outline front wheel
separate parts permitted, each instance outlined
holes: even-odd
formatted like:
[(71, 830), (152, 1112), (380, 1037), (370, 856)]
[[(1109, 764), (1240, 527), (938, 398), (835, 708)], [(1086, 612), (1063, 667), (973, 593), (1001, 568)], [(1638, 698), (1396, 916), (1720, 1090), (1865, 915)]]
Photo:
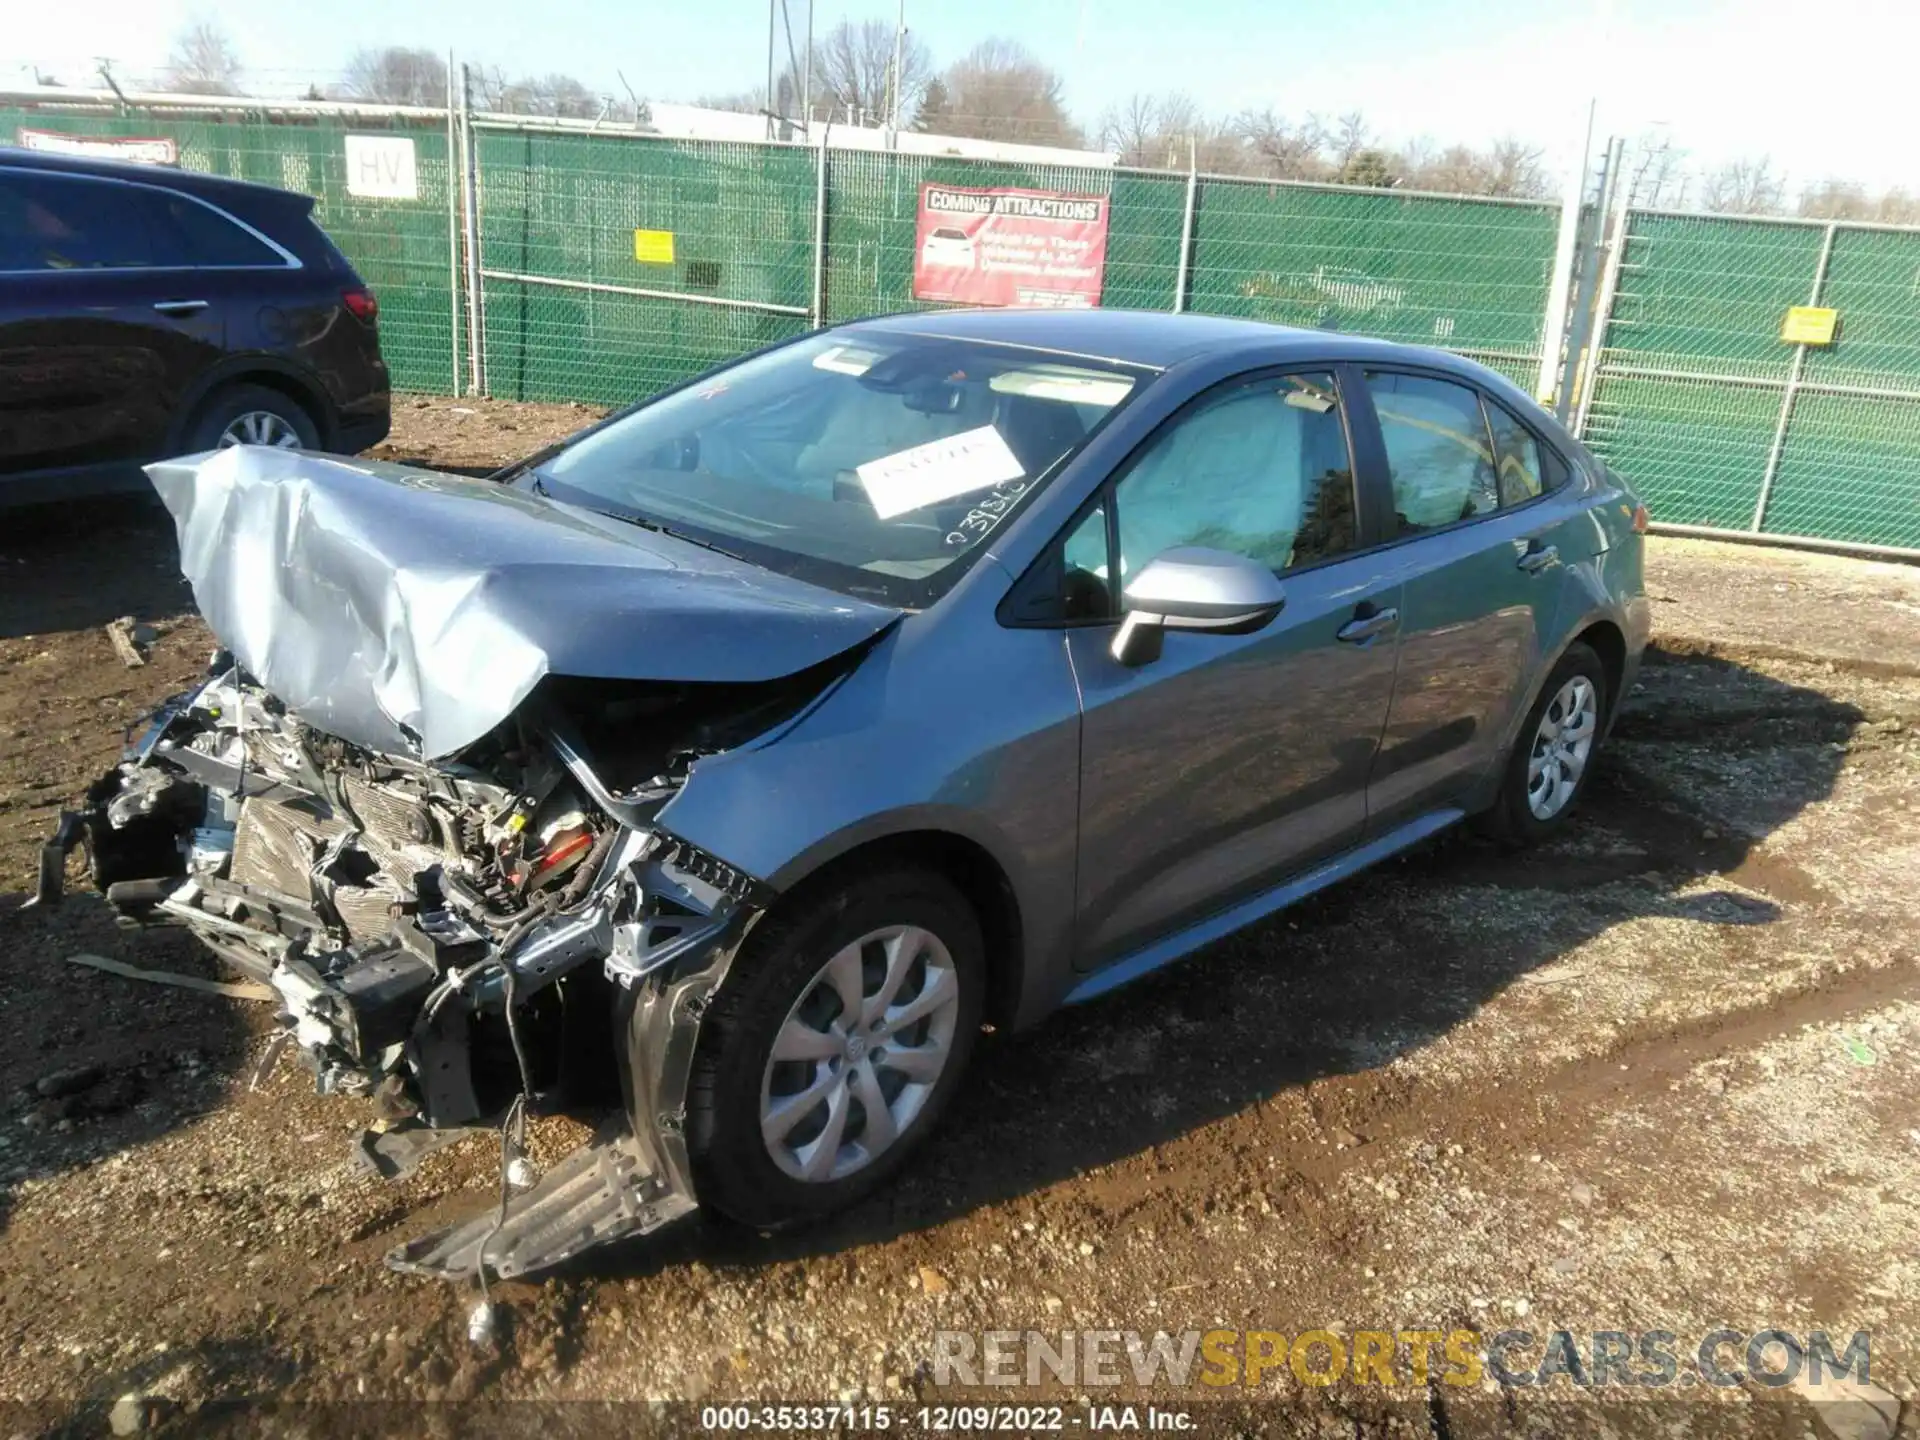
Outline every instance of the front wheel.
[(821, 1216), (855, 1202), (886, 1181), (930, 1131), (961, 1080), (982, 1015), (986, 964), (979, 924), (965, 900), (943, 877), (921, 870), (866, 871), (801, 902), (790, 915), (773, 917), (737, 959), (702, 1028), (688, 1094), (687, 1138), (700, 1202), (742, 1223), (770, 1230)]
[(1575, 642), (1553, 668), (1515, 743), (1497, 800), (1485, 817), (1486, 828), (1501, 839), (1527, 843), (1542, 838), (1565, 820), (1586, 788), (1604, 725), (1608, 701), (1606, 672), (1597, 654), (1584, 643)]

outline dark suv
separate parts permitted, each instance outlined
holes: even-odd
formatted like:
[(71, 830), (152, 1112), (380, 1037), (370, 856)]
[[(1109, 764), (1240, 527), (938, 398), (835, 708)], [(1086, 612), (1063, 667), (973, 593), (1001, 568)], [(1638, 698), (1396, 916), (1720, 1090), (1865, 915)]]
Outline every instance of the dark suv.
[(378, 345), (375, 298), (312, 217), (313, 197), (245, 182), (165, 168), (0, 148), (0, 505), (142, 486), (143, 462), (245, 442), (352, 453), (382, 440), (390, 425), (389, 376)]

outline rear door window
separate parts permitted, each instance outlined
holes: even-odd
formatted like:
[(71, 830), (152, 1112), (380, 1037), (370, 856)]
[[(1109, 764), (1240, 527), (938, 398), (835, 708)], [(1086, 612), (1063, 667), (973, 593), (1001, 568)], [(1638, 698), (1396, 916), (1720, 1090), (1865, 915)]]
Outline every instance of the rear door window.
[(1477, 390), (1428, 376), (1369, 370), (1365, 375), (1378, 417), (1389, 469), (1398, 532), (1403, 535), (1443, 528), (1499, 509), (1500, 496), (1493, 443)]
[(17, 170), (0, 170), (0, 271), (63, 271), (141, 268), (163, 263), (151, 213), (133, 198), (146, 192), (111, 180)]

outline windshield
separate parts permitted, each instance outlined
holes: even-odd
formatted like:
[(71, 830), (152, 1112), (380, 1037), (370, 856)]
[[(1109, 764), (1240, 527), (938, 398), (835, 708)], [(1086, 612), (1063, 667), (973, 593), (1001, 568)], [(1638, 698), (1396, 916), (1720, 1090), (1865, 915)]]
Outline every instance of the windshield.
[(948, 588), (997, 528), (1053, 475), (1140, 381), (1133, 372), (978, 342), (906, 335), (827, 332), (748, 359), (616, 419), (533, 466), (532, 480), (553, 497), (662, 530), (847, 594), (912, 608), (930, 603)]

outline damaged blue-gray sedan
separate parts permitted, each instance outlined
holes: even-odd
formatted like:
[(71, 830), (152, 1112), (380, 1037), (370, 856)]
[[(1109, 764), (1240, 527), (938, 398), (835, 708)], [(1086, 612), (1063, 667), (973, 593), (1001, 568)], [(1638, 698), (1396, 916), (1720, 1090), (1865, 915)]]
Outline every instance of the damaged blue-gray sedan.
[[(393, 1252), (396, 1266), (446, 1275), (527, 1273), (703, 1206), (759, 1228), (809, 1219), (865, 1195), (909, 1156), (960, 1085), (976, 1035), (1105, 992), (1465, 818), (1524, 841), (1567, 820), (1646, 642), (1640, 507), (1618, 478), (1502, 377), (1459, 357), (1361, 339), (1224, 320), (1117, 312), (897, 316), (809, 335), (685, 384), (485, 481), (250, 446), (152, 466), (199, 606), (222, 645), (204, 687), (173, 700), (46, 848), (41, 894), (57, 899), (67, 852), (84, 842), (108, 900), (143, 923), (187, 925), (223, 959), (274, 987), (285, 1033), (324, 1090), (372, 1096), (388, 1123), (362, 1138), (370, 1163), (397, 1172), (445, 1137), (498, 1126), (512, 1202)], [(611, 1115), (594, 1141), (541, 1177), (514, 1153), (526, 1112)]]

